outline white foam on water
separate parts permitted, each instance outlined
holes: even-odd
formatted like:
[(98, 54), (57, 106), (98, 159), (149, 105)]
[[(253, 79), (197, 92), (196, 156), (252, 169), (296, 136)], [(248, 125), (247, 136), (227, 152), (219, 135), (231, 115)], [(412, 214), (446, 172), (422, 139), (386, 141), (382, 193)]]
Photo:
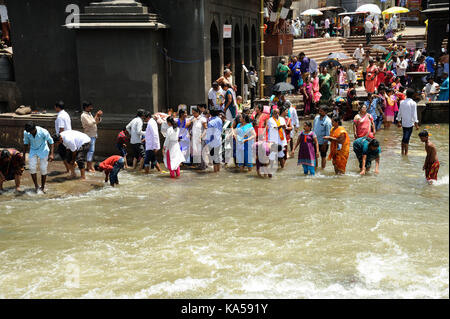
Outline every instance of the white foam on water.
[(183, 292), (195, 290), (205, 288), (216, 280), (212, 278), (195, 278), (187, 277), (185, 278), (178, 279), (172, 282), (168, 281), (163, 282), (142, 290), (134, 294), (132, 298), (147, 298), (160, 295), (164, 296), (168, 296), (169, 298), (175, 294), (183, 293)]
[(447, 176), (444, 176), (440, 178), (438, 178), (438, 180), (431, 185), (437, 186), (444, 185), (449, 185), (449, 175), (445, 175)]

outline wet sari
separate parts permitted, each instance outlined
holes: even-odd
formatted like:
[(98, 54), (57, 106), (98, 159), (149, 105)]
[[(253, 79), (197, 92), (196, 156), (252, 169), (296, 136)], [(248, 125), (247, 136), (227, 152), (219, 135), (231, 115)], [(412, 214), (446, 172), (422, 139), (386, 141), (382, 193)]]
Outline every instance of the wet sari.
[(330, 132), (330, 136), (336, 138), (340, 138), (338, 137), (345, 133), (345, 140), (343, 144), (339, 144), (335, 141), (331, 141), (330, 153), (328, 160), (332, 160), (333, 165), (341, 172), (345, 173), (347, 163), (349, 156), (350, 143), (350, 139), (348, 134), (344, 127), (340, 126), (336, 128), (333, 126)]

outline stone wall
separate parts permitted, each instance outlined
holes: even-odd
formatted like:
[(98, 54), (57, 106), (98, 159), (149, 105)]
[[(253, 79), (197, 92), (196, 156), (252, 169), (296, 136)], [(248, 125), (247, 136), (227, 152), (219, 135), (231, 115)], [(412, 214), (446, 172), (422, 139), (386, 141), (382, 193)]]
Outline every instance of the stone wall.
[(11, 35), (14, 51), (14, 57), (15, 79), (19, 90), (22, 96), (22, 103), (47, 108), (57, 100), (63, 99), (69, 109), (79, 109), (80, 99), (76, 55), (75, 33), (62, 27), (65, 23), (67, 14), (64, 10), (68, 4), (77, 4), (84, 7), (90, 0), (9, 0), (7, 3), (8, 13), (11, 25)]

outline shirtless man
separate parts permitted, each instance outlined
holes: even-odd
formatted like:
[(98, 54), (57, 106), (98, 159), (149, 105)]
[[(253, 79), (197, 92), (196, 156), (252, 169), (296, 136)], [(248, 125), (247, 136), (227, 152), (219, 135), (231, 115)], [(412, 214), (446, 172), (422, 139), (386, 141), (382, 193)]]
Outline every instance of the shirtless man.
[(428, 183), (431, 184), (435, 181), (437, 181), (437, 175), (439, 170), (440, 164), (438, 160), (436, 148), (434, 144), (429, 141), (429, 133), (425, 130), (419, 133), (420, 140), (425, 143), (425, 148), (427, 155), (423, 168)]

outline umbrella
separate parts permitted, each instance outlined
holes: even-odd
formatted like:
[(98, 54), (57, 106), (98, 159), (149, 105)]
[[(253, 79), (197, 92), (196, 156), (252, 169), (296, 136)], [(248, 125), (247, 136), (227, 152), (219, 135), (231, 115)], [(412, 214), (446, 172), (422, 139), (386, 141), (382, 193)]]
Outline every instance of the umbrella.
[(370, 49), (376, 52), (388, 53), (389, 51), (384, 47), (378, 44), (375, 45)]
[(392, 7), (382, 12), (384, 16), (385, 15), (390, 14), (395, 14), (406, 13), (410, 12), (410, 10), (406, 8), (402, 7)]
[(301, 15), (310, 16), (319, 16), (324, 14), (320, 11), (315, 9), (309, 9), (301, 13)]
[(285, 82), (279, 82), (272, 87), (272, 91), (275, 92), (286, 92), (291, 91), (295, 89), (295, 87), (289, 83)]
[(318, 66), (322, 67), (326, 67), (330, 66), (330, 65), (334, 67), (335, 66), (341, 66), (341, 65), (338, 60), (333, 59), (329, 59), (324, 61)]
[(356, 12), (369, 12), (373, 14), (381, 14), (381, 10), (380, 9), (377, 5), (373, 4), (366, 4), (357, 8)]
[(328, 59), (348, 59), (351, 58), (346, 55), (347, 54), (341, 53), (331, 53), (328, 57)]

